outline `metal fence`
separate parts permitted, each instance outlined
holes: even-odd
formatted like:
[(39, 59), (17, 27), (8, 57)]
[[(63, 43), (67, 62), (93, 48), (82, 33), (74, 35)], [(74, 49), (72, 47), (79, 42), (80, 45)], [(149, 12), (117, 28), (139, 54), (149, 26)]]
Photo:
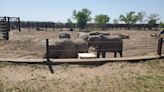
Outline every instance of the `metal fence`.
[(16, 30), (17, 28), (20, 32), (21, 31), (20, 24), (20, 18), (18, 17), (9, 17), (3, 16), (5, 17), (0, 17), (0, 39), (3, 39), (8, 40), (9, 38), (9, 33), (12, 29)]
[[(75, 49), (50, 49), (49, 46), (55, 43), (54, 42), (47, 39), (47, 40), (43, 40), (40, 42), (35, 42), (31, 40), (25, 41), (6, 41), (0, 40), (0, 58), (26, 58), (24, 59), (32, 58), (36, 59), (35, 58), (39, 59), (45, 57), (46, 53), (53, 52), (53, 51), (62, 52), (71, 52), (78, 51)], [(159, 42), (146, 42), (124, 41), (123, 46), (123, 57), (127, 57), (149, 55), (159, 55), (164, 54), (164, 50), (161, 49), (164, 48), (160, 39)], [(89, 48), (89, 52), (95, 53), (96, 55), (96, 50), (93, 48)], [(111, 57), (113, 57), (113, 53), (108, 53), (108, 51), (106, 56), (110, 58)], [(107, 50), (109, 50), (108, 48)], [(116, 50), (115, 48), (114, 50)]]
[[(31, 31), (35, 29), (36, 30), (40, 31), (44, 31), (53, 30), (53, 31), (58, 30), (70, 30), (71, 28), (75, 30), (79, 30), (79, 28), (77, 24), (73, 24), (71, 25), (68, 23), (55, 22), (49, 21), (22, 21), (20, 22), (21, 28), (26, 29), (29, 31)], [(104, 28), (103, 28), (99, 25), (95, 23), (88, 23), (85, 28), (85, 30), (157, 30), (159, 28), (159, 24), (150, 25), (148, 24), (132, 24), (134, 25), (126, 24), (106, 24)]]

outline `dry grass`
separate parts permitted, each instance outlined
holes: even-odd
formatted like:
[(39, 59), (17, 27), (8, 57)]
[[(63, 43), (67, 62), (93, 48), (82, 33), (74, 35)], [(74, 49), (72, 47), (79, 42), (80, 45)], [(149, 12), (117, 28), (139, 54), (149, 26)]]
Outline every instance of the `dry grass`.
[[(25, 59), (32, 58), (43, 58), (44, 55), (46, 51), (46, 46), (45, 39), (48, 38), (51, 40), (59, 39), (58, 38), (58, 34), (62, 31), (50, 31), (44, 32), (46, 31), (41, 31), (39, 32), (35, 30), (31, 30), (31, 32), (23, 30), (22, 32), (19, 32), (15, 30), (11, 32), (10, 33), (10, 40), (8, 41), (4, 41), (0, 40), (0, 49), (1, 53), (0, 54), (0, 58), (27, 58)], [(121, 33), (122, 34), (129, 35), (130, 39), (124, 39), (124, 48), (123, 55), (124, 57), (135, 56), (152, 55), (156, 54), (157, 50), (157, 46), (158, 40), (156, 37), (149, 36), (152, 34), (157, 34), (160, 32), (158, 31), (150, 31), (132, 30), (109, 30), (108, 32), (113, 35), (113, 34), (117, 34)], [(77, 31), (73, 31), (75, 32), (69, 32), (71, 35), (71, 39), (73, 39), (77, 38)], [(113, 53), (107, 53), (106, 57), (114, 57)], [(162, 52), (163, 54), (164, 52), (164, 51)]]
[(101, 66), (96, 66), (74, 65), (69, 65), (65, 64), (63, 65), (53, 66), (54, 72), (56, 73), (52, 74), (50, 73), (48, 67), (45, 65), (33, 65), (21, 64), (1, 63), (0, 66), (0, 92), (164, 92), (164, 59), (160, 59), (162, 60), (150, 60), (152, 61), (134, 63), (122, 62), (108, 63)]
[[(73, 65), (69, 65), (65, 64), (63, 65), (53, 66), (55, 74), (51, 74), (48, 68), (48, 66), (44, 65), (34, 65), (22, 64), (4, 63), (0, 63), (0, 92), (121, 92), (164, 92), (164, 59), (159, 60), (153, 60), (146, 62), (133, 63), (123, 62), (108, 63), (101, 66), (95, 66)], [(0, 58), (42, 58), (45, 52), (45, 39), (48, 38), (53, 39), (57, 39), (60, 31), (50, 32), (42, 32), (32, 31), (30, 32), (26, 31), (20, 32), (14, 31), (10, 33), (10, 41), (0, 41)], [(112, 31), (108, 31), (112, 34), (116, 34), (121, 33), (129, 35), (131, 39), (124, 39), (124, 49), (125, 49), (123, 53), (124, 57), (129, 56), (138, 56), (143, 55), (156, 54), (157, 46), (157, 40), (155, 37), (151, 37), (150, 34), (154, 33), (157, 34), (160, 32), (156, 31), (139, 31), (135, 30), (131, 31), (123, 30), (114, 30)], [(77, 32), (70, 32), (72, 39), (77, 38)], [(113, 53), (112, 55), (108, 53), (106, 57), (113, 57)]]

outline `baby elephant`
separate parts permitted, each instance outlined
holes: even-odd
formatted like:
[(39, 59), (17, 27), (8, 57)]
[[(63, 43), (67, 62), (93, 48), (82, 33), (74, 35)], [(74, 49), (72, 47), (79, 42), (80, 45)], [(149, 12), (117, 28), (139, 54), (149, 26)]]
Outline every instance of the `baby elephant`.
[(123, 46), (123, 42), (121, 38), (117, 37), (113, 37), (102, 35), (96, 35), (92, 36), (89, 36), (88, 41), (88, 46), (92, 46), (96, 48), (97, 52), (97, 58), (101, 57), (100, 56), (100, 53), (102, 53), (102, 57), (105, 58), (106, 54), (106, 52), (114, 52), (114, 57), (118, 56), (117, 55), (117, 51), (120, 55), (121, 58), (122, 56)]

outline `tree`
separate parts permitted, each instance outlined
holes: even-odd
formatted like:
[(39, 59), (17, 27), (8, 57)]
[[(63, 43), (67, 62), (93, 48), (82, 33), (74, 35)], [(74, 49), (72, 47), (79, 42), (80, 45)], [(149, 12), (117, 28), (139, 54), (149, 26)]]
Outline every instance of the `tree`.
[(146, 16), (146, 12), (145, 11), (142, 11), (138, 12), (138, 19), (141, 25), (144, 21), (144, 17)]
[(156, 24), (159, 19), (160, 19), (158, 14), (154, 13), (153, 13), (149, 15), (148, 20), (148, 24), (152, 27)]
[(139, 19), (137, 15), (136, 16), (134, 11), (132, 11), (127, 13), (125, 14), (127, 15), (123, 15), (121, 14), (119, 18), (121, 22), (122, 21), (125, 22), (127, 24), (135, 24), (138, 20)]
[(84, 29), (86, 26), (87, 22), (92, 20), (91, 16), (90, 18), (91, 12), (91, 11), (86, 8), (85, 8), (80, 11), (78, 11), (74, 10), (73, 13), (73, 18), (77, 21), (77, 25), (80, 29)]
[(70, 27), (70, 31), (73, 31), (74, 25), (70, 18), (68, 20), (67, 18), (67, 22), (69, 29)]
[(108, 15), (100, 14), (98, 15), (96, 15), (94, 21), (95, 19), (95, 22), (99, 24), (101, 26), (102, 30), (105, 30), (106, 26), (106, 23), (109, 22), (110, 18)]
[(113, 19), (113, 23), (116, 24), (118, 24), (118, 19)]
[(132, 11), (127, 13), (126, 14), (126, 15), (121, 14), (119, 18), (121, 22), (122, 20), (124, 22), (128, 25), (131, 25), (129, 26), (128, 27), (129, 30), (132, 25), (133, 27), (133, 24), (137, 24), (136, 23), (139, 19), (138, 15), (136, 15), (134, 11)]

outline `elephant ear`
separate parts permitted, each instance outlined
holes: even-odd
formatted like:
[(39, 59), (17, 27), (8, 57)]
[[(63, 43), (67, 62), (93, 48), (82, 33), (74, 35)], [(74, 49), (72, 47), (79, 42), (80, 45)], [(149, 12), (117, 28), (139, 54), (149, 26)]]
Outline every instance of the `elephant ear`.
[(88, 41), (87, 40), (88, 43), (89, 48), (90, 46), (97, 47), (97, 36), (89, 36)]

